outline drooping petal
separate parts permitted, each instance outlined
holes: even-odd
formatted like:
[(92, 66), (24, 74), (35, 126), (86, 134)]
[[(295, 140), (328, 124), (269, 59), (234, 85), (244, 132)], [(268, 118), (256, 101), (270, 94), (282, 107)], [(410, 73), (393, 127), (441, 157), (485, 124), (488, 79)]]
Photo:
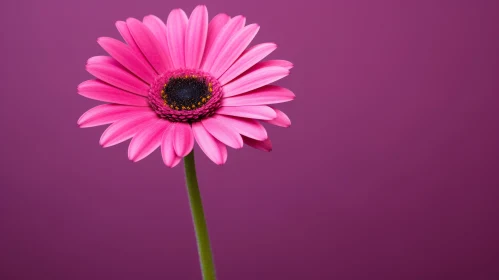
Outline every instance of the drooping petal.
[(151, 30), (145, 26), (142, 22), (134, 18), (129, 18), (126, 22), (132, 36), (138, 46), (146, 58), (156, 71), (156, 72), (160, 74), (166, 71), (171, 68), (171, 64), (170, 60), (162, 50), (160, 43), (153, 34)]
[(139, 131), (143, 128), (153, 123), (158, 120), (156, 113), (152, 111), (148, 111), (150, 112), (137, 114), (133, 116), (121, 119), (115, 122), (108, 127), (102, 134), (100, 139), (100, 143), (103, 147), (107, 147), (112, 146), (127, 140), (135, 135)]
[(242, 55), (233, 63), (222, 76), (218, 79), (222, 86), (231, 81), (239, 75), (260, 61), (274, 51), (277, 47), (277, 45), (273, 43), (265, 43), (256, 45), (244, 51)]
[(249, 119), (234, 117), (220, 115), (218, 116), (223, 123), (227, 126), (231, 128), (240, 134), (257, 140), (264, 140), (268, 137), (266, 130), (261, 123), (253, 119)]
[(195, 139), (198, 144), (203, 151), (215, 164), (220, 165), (224, 164), (227, 159), (227, 150), (226, 146), (211, 135), (205, 128), (201, 122), (197, 122), (192, 124), (192, 131)]
[(168, 61), (167, 66), (169, 69), (173, 67), (173, 64), (168, 45), (166, 34), (166, 25), (161, 19), (156, 16), (152, 15), (144, 16), (143, 22), (151, 31), (158, 41), (160, 43), (162, 51), (165, 55), (165, 57)]
[(182, 158), (176, 155), (173, 144), (174, 138), (174, 128), (176, 124), (172, 123), (169, 127), (166, 128), (163, 134), (161, 142), (161, 152), (163, 160), (164, 163), (169, 167), (173, 167), (177, 165), (181, 160)]
[(269, 66), (271, 67), (255, 68), (254, 70), (250, 70), (246, 72), (241, 76), (223, 87), (224, 91), (224, 97), (228, 97), (238, 95), (261, 87), (283, 78), (289, 74), (289, 70), (281, 67), (273, 66)]
[(176, 155), (180, 157), (184, 157), (192, 151), (194, 144), (194, 138), (191, 127), (188, 123), (176, 123), (174, 129), (173, 141), (173, 145)]
[(295, 97), (294, 93), (289, 90), (288, 89), (273, 85), (268, 85), (258, 89), (242, 94), (227, 98), (222, 99), (222, 106), (241, 106), (260, 105), (281, 103), (293, 100)]
[(219, 78), (236, 60), (243, 52), (255, 37), (260, 27), (256, 24), (250, 24), (239, 31), (230, 38), (225, 45), (221, 50), (218, 56), (221, 59), (218, 59), (214, 62), (210, 72), (215, 78)]
[(143, 58), (138, 56), (130, 47), (123, 43), (115, 39), (106, 37), (100, 37), (97, 41), (102, 48), (107, 52), (123, 66), (146, 82), (150, 84), (154, 81), (155, 76), (156, 76), (154, 71), (147, 62), (144, 61)]
[(132, 139), (129, 145), (128, 154), (129, 159), (136, 162), (146, 157), (159, 147), (165, 130), (170, 124), (167, 120), (161, 119), (157, 119), (156, 121), (138, 131), (136, 135)]
[(167, 36), (169, 49), (173, 64), (176, 69), (185, 67), (185, 35), (186, 29), (188, 22), (188, 17), (182, 9), (176, 9), (171, 11), (168, 17), (167, 22)]
[(92, 127), (111, 123), (121, 119), (145, 112), (149, 112), (152, 110), (148, 107), (138, 107), (121, 105), (111, 104), (103, 104), (92, 108), (85, 112), (79, 119), (77, 123), (81, 128)]
[(185, 64), (187, 68), (192, 69), (198, 69), (202, 60), (202, 55), (203, 57), (207, 37), (208, 27), (208, 12), (206, 6), (202, 5), (198, 5), (193, 11), (190, 16), (186, 31), (185, 44)]
[(264, 151), (268, 152), (272, 151), (272, 144), (269, 138), (266, 139), (262, 141), (260, 141), (246, 137), (243, 136), (243, 140), (245, 144), (253, 148)]
[(86, 66), (87, 71), (99, 79), (110, 84), (114, 86), (133, 93), (145, 96), (148, 94), (149, 86), (145, 83), (122, 67), (119, 66), (114, 63), (105, 61), (97, 62), (93, 61), (89, 61)]
[(277, 115), (275, 119), (271, 120), (267, 120), (264, 122), (278, 126), (285, 127), (289, 127), (291, 124), (291, 122), (289, 118), (286, 114), (279, 110), (275, 108), (273, 108)]
[(218, 55), (230, 38), (244, 26), (246, 19), (242, 16), (236, 16), (228, 21), (223, 27), (218, 34), (213, 43), (209, 51), (206, 55), (206, 58), (202, 66), (202, 70), (208, 72), (212, 67), (216, 59), (220, 58)]
[(122, 21), (116, 21), (115, 25), (121, 35), (130, 48), (140, 57), (145, 58), (140, 49), (133, 38), (127, 25), (126, 22)]
[(148, 106), (148, 102), (146, 98), (129, 92), (127, 92), (112, 86), (98, 80), (88, 80), (78, 85), (78, 93), (83, 96), (92, 99), (112, 103), (134, 106)]
[(276, 112), (271, 108), (267, 106), (263, 105), (257, 106), (249, 106), (227, 107), (221, 107), (218, 109), (217, 114), (249, 118), (265, 120), (271, 120), (276, 118)]
[(282, 67), (289, 70), (292, 68), (293, 68), (293, 63), (290, 62), (285, 60), (266, 60), (268, 61), (263, 61), (254, 66), (255, 68), (257, 67), (262, 68), (272, 66), (277, 66)]
[(211, 48), (216, 38), (223, 27), (229, 20), (230, 18), (228, 15), (221, 13), (215, 16), (210, 22), (208, 26), (208, 30), (205, 48), (201, 65), (203, 65), (207, 55)]
[(235, 149), (243, 148), (243, 142), (240, 134), (230, 127), (226, 125), (220, 115), (215, 115), (211, 117), (201, 121), (206, 130), (217, 139), (223, 143)]

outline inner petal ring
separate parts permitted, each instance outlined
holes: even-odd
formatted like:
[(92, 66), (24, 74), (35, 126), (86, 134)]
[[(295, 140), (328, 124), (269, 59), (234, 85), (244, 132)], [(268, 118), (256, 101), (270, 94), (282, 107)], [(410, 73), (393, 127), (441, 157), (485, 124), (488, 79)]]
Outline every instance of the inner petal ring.
[(218, 80), (213, 77), (209, 74), (201, 71), (180, 69), (178, 70), (166, 72), (158, 76), (150, 87), (148, 98), (150, 106), (160, 117), (173, 122), (196, 122), (213, 115), (221, 105), (223, 93), (222, 88)]

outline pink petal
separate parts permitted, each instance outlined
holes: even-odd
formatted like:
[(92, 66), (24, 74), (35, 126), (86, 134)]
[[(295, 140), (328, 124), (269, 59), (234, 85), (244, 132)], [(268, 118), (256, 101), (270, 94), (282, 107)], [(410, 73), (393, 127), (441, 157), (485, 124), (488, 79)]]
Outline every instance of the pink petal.
[(118, 21), (114, 24), (125, 41), (136, 54), (140, 57), (145, 58), (140, 49), (133, 38), (127, 25), (126, 22), (122, 21)]
[(228, 21), (229, 21), (230, 17), (226, 14), (220, 13), (215, 16), (210, 22), (208, 26), (208, 30), (205, 48), (203, 57), (201, 65), (203, 65), (207, 55), (211, 48), (213, 44), (213, 43), (221, 30)]
[(112, 146), (127, 140), (132, 137), (143, 128), (157, 121), (158, 118), (155, 112), (151, 111), (145, 113), (138, 113), (130, 117), (124, 118), (117, 121), (110, 125), (103, 133), (100, 139), (100, 143), (103, 147), (107, 147)]
[(109, 56), (95, 56), (91, 57), (87, 60), (87, 64), (109, 64), (120, 68), (126, 71), (126, 69), (115, 59)]
[(260, 27), (256, 24), (252, 24), (247, 26), (240, 30), (229, 39), (225, 45), (221, 50), (218, 57), (222, 59), (217, 59), (213, 64), (210, 71), (215, 78), (219, 78), (236, 60), (243, 52), (255, 37)]
[(81, 128), (92, 127), (106, 124), (111, 123), (126, 117), (132, 116), (138, 113), (149, 112), (152, 110), (148, 107), (137, 107), (120, 105), (112, 104), (104, 104), (92, 108), (84, 113), (79, 119), (77, 123)]
[(276, 113), (273, 109), (269, 107), (264, 105), (258, 106), (249, 106), (227, 107), (220, 107), (217, 112), (217, 114), (235, 116), (240, 117), (257, 119), (266, 120), (271, 120), (276, 118)]
[(219, 115), (220, 119), (222, 120), (225, 125), (231, 128), (240, 134), (258, 140), (265, 140), (268, 136), (266, 130), (261, 123), (253, 119), (247, 119), (227, 116)]
[(78, 85), (78, 93), (81, 95), (91, 99), (112, 103), (135, 106), (148, 106), (148, 100), (142, 96), (141, 96), (127, 92), (109, 85), (105, 83), (98, 80), (88, 80)]
[(162, 52), (165, 54), (165, 57), (168, 61), (167, 68), (172, 68), (173, 64), (170, 53), (167, 40), (166, 33), (166, 26), (164, 22), (156, 16), (152, 15), (147, 15), (149, 16), (144, 17), (143, 21), (144, 25), (148, 27), (156, 38), (160, 44)]
[(284, 60), (266, 60), (268, 61), (263, 61), (254, 66), (256, 67), (260, 67), (260, 68), (272, 66), (277, 66), (282, 67), (289, 70), (292, 68), (293, 68), (293, 64), (291, 62)]
[(263, 43), (252, 47), (243, 52), (243, 53), (227, 71), (218, 79), (223, 86), (257, 63), (274, 51), (277, 47), (277, 45), (273, 43)]
[(286, 114), (281, 111), (277, 109), (273, 108), (274, 112), (275, 111), (277, 115), (276, 119), (264, 121), (266, 122), (270, 124), (271, 124), (283, 127), (289, 127), (291, 124), (291, 122), (289, 118)]
[(136, 43), (146, 58), (156, 71), (159, 74), (171, 69), (171, 65), (170, 60), (162, 50), (160, 42), (156, 38), (152, 32), (140, 21), (134, 18), (128, 18), (127, 21), (127, 25)]
[(225, 124), (222, 117), (218, 115), (215, 115), (207, 119), (202, 120), (201, 122), (205, 128), (212, 135), (217, 139), (223, 143), (235, 149), (243, 148), (243, 142), (241, 136), (233, 129)]
[(225, 163), (227, 159), (227, 151), (226, 146), (211, 135), (205, 128), (201, 122), (197, 122), (192, 124), (192, 131), (195, 139), (198, 144), (205, 154), (216, 164), (221, 165)]
[(206, 58), (203, 65), (202, 64), (202, 69), (207, 72), (211, 69), (215, 61), (220, 58), (218, 55), (230, 38), (237, 32), (243, 28), (246, 20), (243, 16), (236, 16), (228, 21), (220, 31), (214, 41), (209, 51), (206, 55)]
[(147, 126), (142, 128), (133, 138), (130, 143), (128, 151), (128, 156), (130, 160), (136, 162), (146, 157), (159, 147), (161, 143), (162, 137), (166, 128), (170, 125), (170, 122), (163, 119), (159, 119)]
[(154, 71), (147, 62), (144, 61), (143, 58), (138, 56), (130, 47), (123, 43), (113, 38), (102, 37), (97, 40), (99, 44), (107, 52), (122, 65), (130, 71), (142, 79), (146, 82), (150, 84), (154, 81), (156, 75)]
[(167, 22), (167, 34), (168, 42), (170, 53), (175, 70), (176, 69), (185, 67), (185, 54), (184, 50), (185, 40), (185, 35), (186, 29), (188, 22), (187, 16), (183, 10), (179, 9), (176, 9), (171, 11), (168, 17)]
[(290, 90), (278, 86), (272, 85), (268, 85), (258, 89), (242, 94), (232, 97), (222, 99), (222, 106), (239, 106), (260, 105), (281, 103), (293, 100), (295, 96)]
[(145, 96), (149, 95), (148, 94), (149, 86), (142, 81), (138, 78), (123, 68), (118, 66), (114, 63), (105, 61), (99, 62), (89, 61), (86, 67), (87, 71), (96, 77), (114, 86), (125, 90), (134, 93)]
[(163, 160), (164, 163), (169, 167), (173, 167), (175, 166), (180, 162), (182, 158), (177, 156), (174, 150), (173, 142), (174, 140), (174, 128), (175, 124), (173, 124), (168, 127), (165, 130), (162, 137), (161, 144), (161, 152)]
[(272, 144), (269, 138), (262, 141), (255, 140), (247, 137), (243, 137), (243, 139), (244, 143), (253, 148), (264, 151), (268, 152), (272, 151)]
[(192, 132), (191, 126), (186, 123), (176, 123), (174, 129), (173, 142), (173, 146), (177, 156), (182, 157), (186, 156), (188, 154), (192, 151), (194, 144), (194, 138)]
[(238, 95), (261, 87), (283, 78), (289, 74), (289, 70), (281, 67), (273, 66), (268, 67), (256, 68), (253, 70), (247, 71), (241, 76), (223, 87), (224, 91), (224, 97), (228, 97)]
[(204, 52), (207, 37), (208, 27), (208, 12), (206, 6), (200, 5), (195, 8), (191, 14), (186, 31), (185, 44), (185, 64), (187, 68), (192, 69), (198, 69), (200, 65)]

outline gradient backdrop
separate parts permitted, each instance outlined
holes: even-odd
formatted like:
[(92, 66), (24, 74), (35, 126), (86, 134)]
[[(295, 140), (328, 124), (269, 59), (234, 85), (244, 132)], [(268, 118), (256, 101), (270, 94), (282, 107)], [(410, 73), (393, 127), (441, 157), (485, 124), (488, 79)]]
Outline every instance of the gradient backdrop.
[[(196, 149), (199, 177), (220, 280), (333, 279), (499, 279), (499, 81), (499, 30), (497, 1), (420, 1), (322, 0), (292, 1), (262, 0), (240, 1), (205, 0), (211, 13), (243, 14), (263, 27), (254, 42), (276, 42), (280, 48), (271, 57), (287, 59), (296, 64), (290, 76), (278, 83), (295, 91), (297, 100), (282, 106), (294, 123), (289, 129), (268, 128), (275, 148), (271, 154), (250, 149), (230, 150), (227, 165), (218, 168)], [(21, 0), (1, 2), (0, 149), (0, 280), (24, 279), (110, 280), (201, 279), (182, 168), (169, 169), (163, 166), (159, 152), (136, 164), (127, 159), (127, 143), (103, 150), (97, 142), (105, 127), (79, 129), (75, 123), (82, 113), (97, 103), (77, 95), (76, 85), (91, 77), (84, 69), (87, 57), (104, 54), (95, 41), (100, 36), (119, 37), (113, 22), (154, 13), (165, 19), (171, 9), (181, 7), (190, 13), (198, 1)]]

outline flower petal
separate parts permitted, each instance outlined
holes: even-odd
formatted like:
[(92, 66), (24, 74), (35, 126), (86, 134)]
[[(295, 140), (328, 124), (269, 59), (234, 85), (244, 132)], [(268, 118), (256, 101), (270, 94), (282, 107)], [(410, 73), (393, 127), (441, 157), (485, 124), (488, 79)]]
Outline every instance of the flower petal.
[(207, 55), (213, 44), (213, 43), (221, 30), (229, 20), (230, 18), (228, 15), (221, 13), (215, 16), (210, 22), (208, 26), (208, 30), (205, 48), (201, 65), (203, 65)]
[(161, 155), (162, 153), (163, 162), (169, 167), (174, 167), (180, 162), (182, 158), (177, 156), (174, 149), (173, 145), (174, 137), (174, 128), (175, 124), (171, 124), (170, 126), (166, 128), (163, 134), (161, 142)]
[(182, 9), (176, 9), (171, 11), (168, 17), (166, 26), (167, 30), (168, 45), (169, 47), (170, 53), (175, 70), (176, 69), (185, 67), (185, 53), (184, 49), (185, 41), (185, 33), (188, 22), (187, 16)]
[(184, 157), (192, 151), (194, 144), (194, 138), (192, 132), (191, 126), (187, 123), (176, 123), (174, 129), (173, 141), (173, 145), (176, 155), (180, 157)]
[(283, 127), (289, 127), (291, 124), (291, 122), (289, 118), (286, 114), (281, 111), (277, 109), (273, 108), (274, 111), (276, 112), (277, 116), (275, 119), (271, 120), (266, 120), (267, 123)]
[(145, 96), (148, 94), (149, 86), (145, 83), (122, 67), (121, 67), (110, 61), (89, 61), (86, 66), (87, 71), (99, 79), (121, 89), (134, 93)]
[(205, 128), (201, 122), (197, 122), (192, 124), (192, 131), (195, 139), (198, 144), (205, 154), (216, 164), (221, 165), (225, 163), (227, 159), (227, 150), (226, 146), (211, 135)]
[(258, 106), (249, 106), (227, 107), (221, 107), (218, 109), (217, 114), (249, 118), (265, 120), (271, 120), (276, 118), (276, 113), (273, 109), (269, 107), (264, 105)]
[(223, 87), (224, 91), (224, 97), (228, 97), (238, 95), (261, 87), (283, 78), (289, 74), (289, 70), (281, 67), (273, 66), (268, 67), (258, 67), (253, 70), (250, 70), (246, 72), (241, 76)]
[(235, 117), (225, 116), (219, 116), (225, 125), (231, 128), (240, 134), (258, 140), (264, 140), (268, 138), (266, 130), (261, 123), (253, 119), (247, 119)]
[(190, 16), (186, 31), (185, 44), (185, 62), (186, 68), (193, 69), (198, 69), (202, 60), (204, 52), (207, 37), (208, 29), (208, 12), (206, 6), (202, 5), (198, 5), (193, 11)]
[(147, 62), (143, 61), (143, 58), (138, 56), (130, 47), (123, 43), (115, 39), (106, 37), (100, 37), (97, 41), (102, 48), (107, 52), (123, 66), (146, 82), (150, 84), (154, 81), (156, 75), (154, 71), (151, 67)]
[(266, 60), (268, 61), (263, 61), (254, 66), (256, 67), (260, 67), (260, 68), (272, 66), (277, 66), (282, 67), (289, 70), (292, 68), (293, 68), (293, 63), (290, 62), (285, 60)]
[(136, 162), (146, 157), (159, 147), (161, 143), (162, 137), (166, 128), (170, 125), (170, 122), (163, 119), (157, 119), (156, 121), (138, 131), (131, 141), (129, 145), (128, 154), (129, 159)]
[(202, 66), (202, 70), (208, 72), (212, 67), (216, 59), (220, 58), (218, 55), (222, 49), (231, 37), (237, 32), (244, 27), (246, 19), (242, 16), (236, 16), (228, 21), (223, 27), (218, 34), (213, 43), (209, 51), (206, 55), (206, 58)]
[(256, 45), (244, 51), (242, 55), (236, 60), (222, 76), (218, 79), (222, 86), (226, 84), (257, 63), (274, 51), (277, 47), (277, 45), (273, 43), (264, 43), (262, 44)]
[(138, 46), (146, 58), (156, 71), (159, 74), (171, 69), (171, 64), (169, 59), (162, 50), (160, 42), (156, 38), (152, 32), (140, 21), (134, 18), (129, 18), (126, 22), (132, 36)]
[(225, 124), (222, 117), (219, 115), (215, 115), (211, 117), (203, 120), (201, 122), (208, 132), (221, 142), (235, 149), (243, 148), (243, 142), (241, 136), (233, 129)]
[(293, 100), (296, 96), (290, 90), (278, 86), (272, 85), (268, 85), (258, 89), (242, 94), (232, 97), (222, 99), (222, 106), (239, 106), (260, 105), (281, 103)]
[(272, 144), (269, 138), (266, 139), (262, 141), (255, 140), (250, 138), (246, 137), (243, 136), (243, 140), (245, 144), (253, 148), (264, 151), (268, 152), (272, 151)]
[(136, 54), (140, 57), (145, 58), (140, 49), (133, 38), (127, 25), (126, 22), (122, 21), (118, 21), (114, 24), (125, 41)]
[(239, 31), (230, 38), (221, 50), (218, 57), (222, 59), (217, 59), (213, 64), (211, 68), (210, 72), (215, 78), (219, 78), (236, 60), (243, 52), (255, 37), (260, 27), (256, 24), (250, 24)]
[(146, 98), (129, 92), (124, 91), (115, 87), (109, 85), (101, 81), (97, 80), (88, 80), (78, 85), (78, 93), (83, 96), (92, 99), (112, 103), (134, 106), (148, 106), (148, 102)]
[(168, 45), (166, 34), (166, 26), (164, 22), (156, 16), (152, 15), (147, 15), (149, 16), (144, 17), (143, 21), (144, 25), (148, 27), (156, 38), (160, 44), (162, 52), (165, 54), (165, 58), (168, 60), (167, 67), (169, 69), (173, 67), (173, 63), (171, 57)]
[(120, 68), (126, 71), (126, 69), (115, 59), (109, 56), (95, 56), (91, 57), (87, 60), (87, 64), (109, 64)]
[(150, 112), (138, 113), (130, 117), (124, 118), (117, 121), (110, 125), (102, 134), (100, 139), (100, 143), (103, 147), (107, 147), (112, 146), (127, 140), (132, 137), (143, 128), (149, 125), (158, 120), (156, 113), (152, 111), (148, 111)]
[(149, 112), (152, 110), (148, 107), (140, 107), (128, 106), (112, 104), (102, 104), (104, 105), (99, 105), (90, 109), (83, 114), (82, 115), (77, 122), (77, 123), (81, 128), (92, 127), (111, 123), (126, 117), (132, 116), (138, 113)]

